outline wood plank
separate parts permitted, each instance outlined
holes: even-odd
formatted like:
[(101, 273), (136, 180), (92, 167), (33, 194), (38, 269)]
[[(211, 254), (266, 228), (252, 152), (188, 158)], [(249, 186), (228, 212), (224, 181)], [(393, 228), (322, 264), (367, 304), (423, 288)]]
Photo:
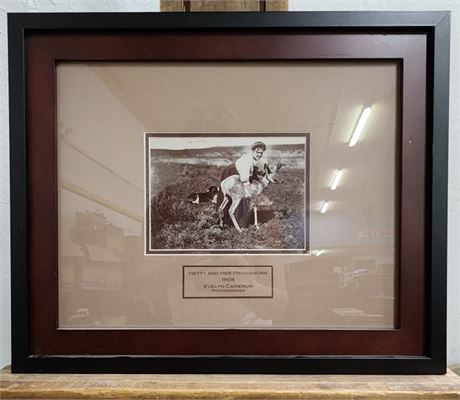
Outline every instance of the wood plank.
[(266, 11), (288, 11), (289, 9), (289, 0), (266, 0)]
[(260, 0), (191, 0), (191, 12), (215, 12), (219, 11), (223, 12), (238, 11), (260, 11)]
[[(215, 11), (288, 11), (288, 0), (266, 0), (264, 5), (260, 0), (187, 0), (160, 0), (160, 10), (163, 12), (174, 12), (193, 11), (198, 12)], [(262, 10), (261, 7), (266, 9)]]
[(160, 0), (160, 11), (163, 12), (181, 12), (185, 11), (184, 5), (184, 1), (182, 0)]
[(447, 399), (460, 399), (460, 377), (450, 371), (445, 375), (392, 375), (386, 376), (372, 375), (148, 375), (144, 374), (134, 375), (36, 374), (11, 374), (8, 367), (0, 372), (0, 399), (99, 399), (144, 399), (148, 398), (165, 399), (305, 399), (364, 399), (369, 400), (380, 399), (424, 399), (428, 400)]

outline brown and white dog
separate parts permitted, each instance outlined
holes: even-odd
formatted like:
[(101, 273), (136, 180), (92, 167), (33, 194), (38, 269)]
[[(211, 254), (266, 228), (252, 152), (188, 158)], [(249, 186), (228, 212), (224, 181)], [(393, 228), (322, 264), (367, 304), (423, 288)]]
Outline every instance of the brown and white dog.
[(217, 187), (215, 186), (210, 186), (207, 191), (208, 192), (202, 193), (196, 192), (189, 195), (187, 199), (190, 203), (195, 204), (199, 204), (209, 202), (216, 204), (217, 204), (218, 191), (219, 191)]

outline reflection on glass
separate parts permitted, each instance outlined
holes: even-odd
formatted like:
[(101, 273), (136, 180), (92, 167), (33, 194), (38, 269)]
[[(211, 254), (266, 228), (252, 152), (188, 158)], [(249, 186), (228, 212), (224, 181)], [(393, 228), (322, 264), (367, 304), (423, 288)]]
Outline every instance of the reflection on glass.
[[(292, 63), (214, 63), (174, 64), (60, 63), (58, 69), (59, 241), (59, 323), (61, 328), (255, 328), (293, 328), (377, 329), (397, 327), (397, 296), (395, 172), (397, 66), (391, 62), (369, 64), (341, 62), (317, 63), (296, 62)], [(170, 133), (235, 133), (255, 137), (263, 133), (274, 133), (281, 137), (308, 132), (310, 139), (309, 166), (310, 198), (307, 204), (310, 234), (309, 254), (242, 254), (145, 255), (145, 153), (144, 132)], [(181, 213), (165, 227), (176, 245), (188, 241), (185, 226), (191, 226), (195, 237), (224, 241), (247, 240), (250, 234), (253, 246), (262, 246), (270, 228), (278, 232), (281, 242), (292, 240), (283, 233), (293, 212), (288, 203), (296, 182), (303, 180), (285, 167), (281, 193), (264, 192), (272, 216), (264, 220), (262, 212), (258, 231), (253, 225), (242, 237), (231, 227), (220, 229), (213, 203), (194, 204), (187, 197), (192, 193), (205, 191), (209, 186), (218, 186), (222, 164), (207, 161), (172, 163), (160, 159), (162, 169), (154, 182), (156, 189), (152, 201), (164, 196), (172, 214), (180, 206), (193, 220), (181, 221)], [(183, 265), (273, 266), (273, 298), (189, 299), (183, 297)], [(168, 195), (178, 183), (184, 188), (173, 205)], [(251, 284), (267, 289), (267, 279), (255, 277)], [(360, 127), (360, 118), (370, 103), (372, 110)], [(360, 131), (354, 147), (348, 145), (358, 126)], [(205, 216), (206, 224), (199, 224), (198, 215)]]

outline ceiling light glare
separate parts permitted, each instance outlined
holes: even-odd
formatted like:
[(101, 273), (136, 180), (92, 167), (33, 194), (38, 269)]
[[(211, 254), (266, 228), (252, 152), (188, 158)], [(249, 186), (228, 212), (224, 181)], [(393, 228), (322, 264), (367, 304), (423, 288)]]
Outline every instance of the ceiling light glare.
[(337, 170), (336, 172), (333, 180), (330, 187), (330, 190), (335, 191), (341, 179), (343, 174), (343, 170)]
[(359, 139), (360, 136), (363, 130), (369, 116), (372, 110), (370, 106), (364, 108), (360, 115), (359, 119), (354, 130), (349, 142), (349, 147), (354, 147)]
[(316, 250), (315, 252), (315, 256), (321, 256), (324, 252), (324, 250), (322, 249), (320, 250)]
[(325, 201), (322, 205), (320, 211), (321, 214), (324, 214), (327, 210), (329, 206), (329, 202), (327, 201)]

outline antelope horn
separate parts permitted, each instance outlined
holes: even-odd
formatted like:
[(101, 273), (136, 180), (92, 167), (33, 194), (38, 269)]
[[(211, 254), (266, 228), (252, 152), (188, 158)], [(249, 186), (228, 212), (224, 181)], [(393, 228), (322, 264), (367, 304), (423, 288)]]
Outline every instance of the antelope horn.
[(277, 172), (279, 170), (284, 165), (280, 162), (279, 161), (276, 167)]

